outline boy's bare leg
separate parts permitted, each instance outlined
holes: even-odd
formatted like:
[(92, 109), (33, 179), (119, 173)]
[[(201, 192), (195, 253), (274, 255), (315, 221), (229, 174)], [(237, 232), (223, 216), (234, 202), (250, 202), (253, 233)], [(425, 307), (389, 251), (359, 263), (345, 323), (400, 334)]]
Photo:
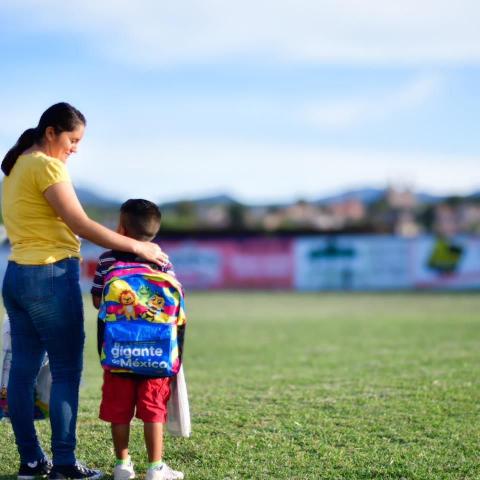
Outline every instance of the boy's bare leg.
[(144, 435), (148, 458), (149, 463), (158, 462), (162, 460), (163, 452), (163, 423), (144, 423)]
[(112, 422), (111, 426), (112, 436), (116, 458), (119, 460), (127, 460), (129, 457), (129, 453), (128, 446), (129, 442), (130, 424), (113, 424)]

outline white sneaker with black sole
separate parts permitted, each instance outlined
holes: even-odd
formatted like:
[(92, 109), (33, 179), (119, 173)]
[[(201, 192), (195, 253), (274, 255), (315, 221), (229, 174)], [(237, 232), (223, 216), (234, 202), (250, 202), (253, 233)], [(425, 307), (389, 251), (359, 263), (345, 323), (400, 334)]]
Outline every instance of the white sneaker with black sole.
[(135, 478), (135, 473), (133, 464), (129, 458), (128, 463), (124, 463), (116, 465), (115, 466), (113, 474), (114, 480), (130, 480)]
[(144, 480), (180, 480), (184, 479), (184, 474), (180, 471), (176, 471), (170, 468), (167, 464), (163, 463), (164, 464), (154, 467), (148, 469)]

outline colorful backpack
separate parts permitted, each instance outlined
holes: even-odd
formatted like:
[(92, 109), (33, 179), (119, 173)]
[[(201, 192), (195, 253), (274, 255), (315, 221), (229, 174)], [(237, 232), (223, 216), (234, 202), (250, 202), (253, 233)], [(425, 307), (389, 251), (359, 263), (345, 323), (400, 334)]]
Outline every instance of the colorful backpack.
[(156, 377), (168, 377), (176, 375), (180, 368), (180, 360), (177, 336), (177, 328), (186, 323), (182, 286), (174, 276), (155, 269), (147, 264), (122, 262), (117, 261), (107, 270), (99, 313), (99, 319), (105, 322), (104, 339), (100, 359), (103, 368), (112, 372), (121, 372)]

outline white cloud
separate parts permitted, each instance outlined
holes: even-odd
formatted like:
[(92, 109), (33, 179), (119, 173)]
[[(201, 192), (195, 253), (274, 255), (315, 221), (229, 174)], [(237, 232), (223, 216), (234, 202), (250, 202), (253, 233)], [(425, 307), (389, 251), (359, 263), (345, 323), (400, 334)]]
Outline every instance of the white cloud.
[(480, 62), (480, 30), (478, 26), (480, 3), (475, 0), (421, 0), (404, 0), (400, 2), (392, 0), (261, 0), (244, 0), (240, 2), (229, 2), (222, 0), (191, 0), (180, 2), (149, 0), (132, 1), (124, 0), (69, 2), (61, 0), (24, 0), (20, 2), (5, 0), (1, 8), (24, 11), (28, 29), (81, 35), (95, 49), (120, 62), (150, 67), (211, 61), (238, 55), (283, 62), (345, 63), (370, 64), (476, 63)]
[(335, 129), (341, 129), (363, 124), (386, 119), (397, 113), (410, 110), (418, 107), (434, 97), (442, 87), (442, 79), (436, 75), (420, 75), (402, 86), (388, 92), (377, 91), (374, 96), (336, 100), (331, 100), (317, 104), (310, 104), (303, 113), (304, 118), (310, 123), (320, 128)]
[[(263, 128), (304, 128), (306, 123), (328, 132), (381, 122), (399, 113), (420, 108), (439, 94), (446, 84), (444, 78), (436, 74), (419, 74), (404, 84), (394, 88), (384, 86), (356, 97), (349, 97), (347, 92), (342, 92), (342, 98), (332, 98), (333, 94), (325, 92), (325, 99), (318, 100), (314, 91), (304, 98), (291, 100), (286, 97), (261, 97), (254, 93), (241, 95), (219, 95), (214, 92), (208, 95), (196, 96), (160, 97), (146, 102), (132, 94), (122, 102), (119, 110), (107, 109), (90, 104), (90, 109), (86, 113), (89, 124), (88, 136), (101, 130), (105, 136), (110, 129), (110, 135), (118, 135), (119, 129), (125, 133), (131, 131), (133, 135), (156, 135), (158, 131), (167, 131), (174, 135), (183, 134), (187, 136), (234, 137), (240, 142), (247, 136), (253, 137)], [(12, 143), (22, 131), (35, 125), (41, 112), (49, 103), (45, 98), (33, 97), (34, 103), (19, 104), (17, 96), (0, 93), (0, 103), (9, 114), (8, 121), (0, 121), (0, 145), (3, 138), (8, 139), (8, 144)], [(118, 126), (117, 120), (126, 109), (130, 114)], [(139, 127), (138, 118), (142, 119), (143, 126)], [(284, 138), (280, 132), (279, 139)]]
[(228, 192), (248, 201), (276, 201), (301, 197), (316, 197), (342, 188), (368, 185), (384, 186), (389, 182), (407, 183), (414, 188), (439, 193), (465, 193), (480, 187), (477, 176), (471, 174), (467, 179), (465, 173), (478, 170), (479, 156), (434, 155), (417, 152), (403, 153), (373, 150), (342, 150), (278, 144), (273, 145), (249, 143), (240, 145), (226, 142), (211, 142), (189, 139), (154, 142), (150, 145), (110, 146), (99, 144), (87, 144), (78, 155), (70, 160), (71, 175), (77, 183), (94, 185), (97, 191), (123, 199), (130, 196), (142, 196), (162, 201), (173, 198), (192, 197), (209, 193)]

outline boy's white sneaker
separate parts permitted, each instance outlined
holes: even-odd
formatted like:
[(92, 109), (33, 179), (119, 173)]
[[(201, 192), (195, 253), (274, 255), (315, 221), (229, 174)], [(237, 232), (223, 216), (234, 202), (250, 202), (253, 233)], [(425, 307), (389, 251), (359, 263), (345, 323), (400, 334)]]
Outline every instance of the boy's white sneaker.
[(114, 469), (113, 476), (114, 480), (130, 480), (135, 478), (135, 474), (133, 466), (133, 463), (129, 459), (128, 463), (124, 463), (116, 465)]
[(166, 463), (162, 463), (164, 464), (155, 467), (149, 468), (146, 473), (145, 480), (181, 480), (185, 478), (183, 472), (172, 470)]

